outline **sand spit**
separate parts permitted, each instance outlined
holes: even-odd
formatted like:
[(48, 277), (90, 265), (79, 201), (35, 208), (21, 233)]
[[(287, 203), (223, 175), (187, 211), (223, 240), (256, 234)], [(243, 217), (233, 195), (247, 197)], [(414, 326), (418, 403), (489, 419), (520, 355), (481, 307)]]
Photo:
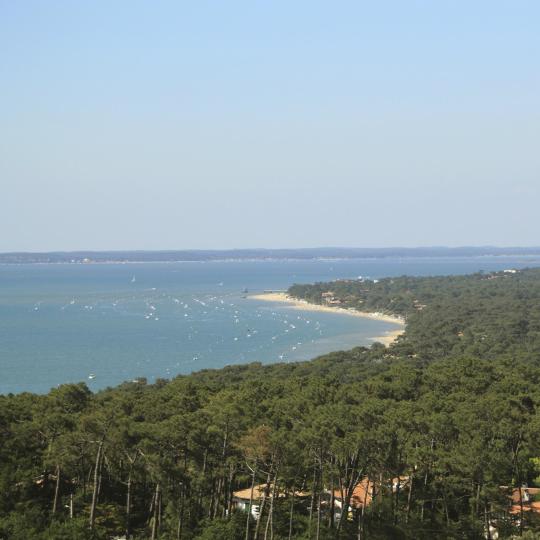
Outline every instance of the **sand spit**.
[(331, 312), (372, 319), (400, 325), (402, 328), (385, 333), (385, 335), (371, 338), (374, 342), (378, 342), (388, 345), (395, 341), (399, 335), (403, 334), (405, 330), (405, 323), (403, 319), (399, 317), (376, 312), (365, 312), (354, 309), (348, 309), (334, 306), (330, 306), (315, 304), (299, 299), (293, 298), (282, 292), (267, 292), (260, 294), (250, 295), (249, 298), (259, 300), (284, 303), (294, 309), (298, 309), (306, 311)]

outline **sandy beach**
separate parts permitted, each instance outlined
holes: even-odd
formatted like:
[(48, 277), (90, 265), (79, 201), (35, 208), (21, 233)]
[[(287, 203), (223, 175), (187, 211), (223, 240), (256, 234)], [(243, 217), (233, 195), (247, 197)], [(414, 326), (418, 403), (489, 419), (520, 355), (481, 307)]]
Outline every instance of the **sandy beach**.
[(376, 312), (365, 312), (353, 309), (349, 309), (338, 307), (321, 305), (308, 302), (304, 300), (293, 298), (282, 292), (270, 292), (260, 294), (250, 295), (249, 298), (259, 300), (284, 303), (293, 309), (300, 309), (306, 311), (331, 312), (372, 319), (400, 325), (401, 328), (386, 333), (382, 336), (377, 336), (370, 339), (375, 342), (380, 342), (387, 346), (396, 340), (398, 336), (404, 333), (405, 329), (405, 323), (403, 319), (398, 317)]

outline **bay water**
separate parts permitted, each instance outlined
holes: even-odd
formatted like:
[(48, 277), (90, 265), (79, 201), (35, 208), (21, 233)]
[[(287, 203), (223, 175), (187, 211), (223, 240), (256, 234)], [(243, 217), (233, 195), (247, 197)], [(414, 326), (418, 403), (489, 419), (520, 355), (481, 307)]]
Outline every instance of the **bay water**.
[(219, 261), (208, 262), (101, 264), (0, 265), (0, 394), (28, 391), (42, 393), (62, 383), (84, 381), (93, 391), (142, 377), (151, 381), (199, 370), (255, 361), (266, 363), (306, 360), (331, 351), (372, 344), (375, 338), (398, 328), (396, 324), (335, 313), (296, 310), (286, 305), (253, 299), (248, 296), (267, 290), (284, 290), (294, 283), (307, 283), (345, 278), (377, 278), (402, 275), (444, 275), (540, 266), (540, 259), (533, 257), (469, 257), (465, 258), (418, 258), (398, 259)]

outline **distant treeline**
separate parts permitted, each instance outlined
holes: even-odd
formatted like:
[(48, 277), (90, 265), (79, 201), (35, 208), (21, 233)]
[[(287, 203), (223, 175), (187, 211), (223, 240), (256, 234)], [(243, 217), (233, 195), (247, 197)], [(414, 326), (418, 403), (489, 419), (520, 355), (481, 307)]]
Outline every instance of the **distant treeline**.
[[(329, 354), (309, 362), (269, 365), (251, 364), (201, 372), (148, 384), (143, 379), (93, 394), (83, 383), (62, 385), (46, 395), (23, 394), (0, 396), (0, 540), (129, 538), (171, 540), (408, 539), (417, 540), (536, 538), (540, 528), (538, 505), (540, 466), (540, 269), (442, 278), (397, 278), (374, 281), (344, 281), (292, 287), (290, 293), (316, 302), (338, 301), (347, 306), (399, 314), (407, 318), (406, 334), (388, 349), (380, 344)], [(246, 503), (257, 507), (257, 512), (246, 512)]]
[(540, 256), (540, 247), (459, 247), (455, 248), (439, 247), (411, 248), (335, 248), (271, 249), (204, 250), (129, 251), (83, 251), (34, 253), (24, 252), (0, 253), (0, 264), (13, 263), (81, 263), (130, 262), (165, 262), (227, 260), (272, 259), (294, 259), (305, 260), (323, 258), (341, 258), (345, 259), (364, 258), (419, 257), (460, 257), (483, 256)]

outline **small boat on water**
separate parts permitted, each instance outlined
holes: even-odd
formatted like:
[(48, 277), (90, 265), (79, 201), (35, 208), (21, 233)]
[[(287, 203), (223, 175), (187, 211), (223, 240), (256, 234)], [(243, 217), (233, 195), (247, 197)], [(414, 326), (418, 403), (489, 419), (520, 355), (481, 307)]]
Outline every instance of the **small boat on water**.
[(95, 374), (91, 373), (90, 375), (89, 373), (88, 379), (92, 380), (93, 379), (95, 378)]

